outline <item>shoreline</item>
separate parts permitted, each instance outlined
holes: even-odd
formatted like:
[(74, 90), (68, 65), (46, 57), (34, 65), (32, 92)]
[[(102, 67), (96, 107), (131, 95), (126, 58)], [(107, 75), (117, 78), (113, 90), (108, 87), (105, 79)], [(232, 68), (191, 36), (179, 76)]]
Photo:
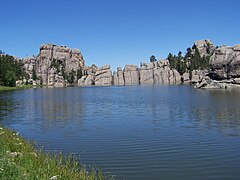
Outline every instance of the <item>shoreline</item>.
[(62, 179), (98, 179), (100, 180), (107, 179), (101, 170), (92, 167), (89, 171), (72, 156), (70, 155), (66, 157), (62, 153), (54, 154), (45, 153), (42, 149), (38, 150), (35, 149), (34, 143), (27, 141), (17, 133), (1, 125), (0, 126), (0, 179), (49, 179), (53, 180)]
[(22, 85), (20, 86), (11, 87), (5, 86), (0, 86), (0, 92), (6, 91), (19, 90), (25, 89), (29, 89), (35, 87), (32, 85)]

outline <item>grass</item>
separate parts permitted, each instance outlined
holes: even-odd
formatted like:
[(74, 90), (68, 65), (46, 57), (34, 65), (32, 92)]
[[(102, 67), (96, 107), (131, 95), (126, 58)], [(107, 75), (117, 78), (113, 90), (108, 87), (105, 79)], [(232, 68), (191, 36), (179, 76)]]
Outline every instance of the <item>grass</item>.
[(30, 179), (41, 180), (95, 180), (111, 179), (103, 175), (102, 171), (97, 170), (96, 168), (92, 168), (88, 171), (84, 166), (80, 165), (78, 161), (72, 156), (67, 157), (61, 154), (56, 154), (52, 155), (48, 153), (44, 153), (42, 150), (36, 151), (33, 143), (30, 143), (13, 131), (0, 126), (0, 180), (26, 180)]
[(31, 85), (18, 85), (20, 86), (10, 87), (4, 86), (0, 86), (0, 91), (6, 91), (17, 90), (30, 88), (34, 87)]

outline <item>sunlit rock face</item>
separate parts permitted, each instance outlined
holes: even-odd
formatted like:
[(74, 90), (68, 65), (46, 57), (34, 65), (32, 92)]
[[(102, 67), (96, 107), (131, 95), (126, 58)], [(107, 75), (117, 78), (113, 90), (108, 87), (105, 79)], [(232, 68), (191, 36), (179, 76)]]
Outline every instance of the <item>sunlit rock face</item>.
[(212, 55), (212, 54), (215, 50), (216, 49), (214, 44), (209, 40), (205, 40), (207, 39), (203, 40), (199, 40), (194, 43), (194, 45), (198, 50), (202, 58), (204, 56), (208, 56)]
[(111, 65), (105, 65), (105, 66), (98, 68), (95, 74), (95, 85), (98, 86), (108, 86), (112, 85), (113, 80), (112, 77), (112, 72), (110, 66)]
[(59, 46), (52, 44), (45, 44), (40, 46), (40, 51), (38, 56), (35, 56), (30, 58), (26, 58), (23, 60), (24, 64), (24, 68), (26, 72), (30, 77), (31, 78), (33, 74), (33, 71), (35, 71), (38, 79), (40, 79), (43, 85), (61, 87), (67, 86), (65, 85), (68, 84), (67, 77), (69, 73), (73, 73), (74, 78), (72, 78), (74, 81), (73, 83), (77, 81), (77, 72), (83, 68), (84, 66), (84, 60), (80, 50), (76, 49), (72, 49), (68, 47), (64, 46)]
[(118, 67), (116, 72), (113, 73), (113, 85), (120, 86), (124, 85), (125, 84), (124, 79), (124, 77), (123, 72), (121, 67)]
[(240, 44), (232, 47), (228, 46), (221, 46), (215, 50), (213, 54), (210, 59), (210, 64), (212, 68), (212, 73), (219, 79), (235, 78), (239, 78), (240, 76)]
[(125, 65), (124, 71), (123, 73), (124, 75), (125, 85), (139, 85), (139, 74), (138, 67), (135, 65)]

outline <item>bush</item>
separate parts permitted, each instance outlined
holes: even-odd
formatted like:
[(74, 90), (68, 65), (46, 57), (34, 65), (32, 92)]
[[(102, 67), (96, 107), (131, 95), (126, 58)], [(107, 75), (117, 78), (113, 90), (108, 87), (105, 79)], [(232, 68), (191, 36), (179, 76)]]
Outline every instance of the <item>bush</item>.
[(12, 71), (7, 71), (7, 72), (4, 79), (4, 85), (6, 86), (15, 87), (16, 85), (16, 76), (14, 72)]

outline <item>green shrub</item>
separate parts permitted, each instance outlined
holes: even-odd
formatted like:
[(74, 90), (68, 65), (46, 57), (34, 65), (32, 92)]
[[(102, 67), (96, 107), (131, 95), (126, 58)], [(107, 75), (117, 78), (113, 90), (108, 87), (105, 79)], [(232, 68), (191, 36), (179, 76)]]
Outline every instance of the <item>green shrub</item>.
[(14, 72), (10, 70), (11, 71), (7, 71), (7, 72), (4, 79), (4, 85), (7, 86), (13, 87), (16, 86), (16, 76)]

